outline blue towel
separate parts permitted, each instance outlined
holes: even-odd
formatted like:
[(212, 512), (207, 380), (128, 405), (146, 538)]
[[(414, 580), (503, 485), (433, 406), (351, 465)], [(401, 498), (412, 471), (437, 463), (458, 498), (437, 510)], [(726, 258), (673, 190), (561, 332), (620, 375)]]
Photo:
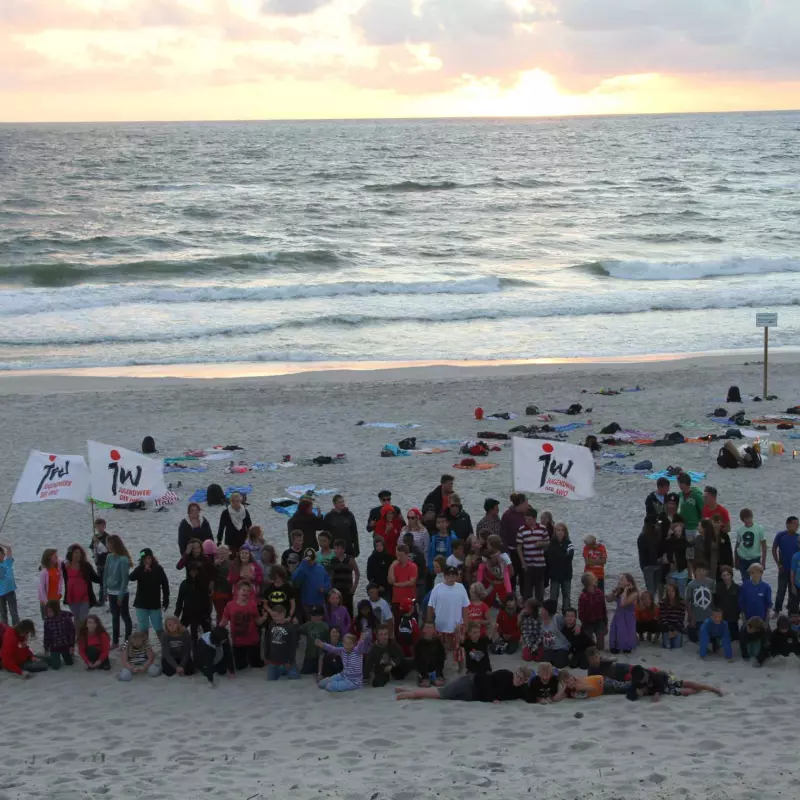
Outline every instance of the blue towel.
[(585, 427), (587, 423), (573, 422), (574, 423), (569, 423), (554, 425), (553, 428), (556, 432), (562, 433)]
[[(228, 487), (225, 491), (225, 496), (229, 498), (232, 493), (237, 492), (241, 494), (251, 494), (253, 490), (253, 485), (248, 485), (246, 486), (234, 486)], [(207, 501), (207, 488), (196, 489), (187, 502), (206, 503)]]
[(163, 472), (166, 473), (201, 473), (209, 470), (207, 467), (185, 467), (170, 465), (164, 467)]
[(391, 452), (396, 456), (410, 456), (412, 455), (411, 451), (403, 450), (395, 445), (391, 444), (385, 444), (382, 449), (385, 451), (387, 450)]
[[(649, 479), (657, 480), (658, 478), (665, 477), (673, 480), (677, 480), (677, 476), (672, 476), (668, 475), (666, 470), (655, 472), (645, 476)], [(685, 471), (691, 478), (693, 482), (698, 482), (704, 480), (706, 477), (706, 473), (691, 471)]]
[(284, 506), (276, 506), (272, 509), (278, 513), (291, 517), (297, 512), (298, 507), (297, 505), (282, 507)]
[(624, 453), (603, 453), (601, 458), (612, 459), (620, 459), (627, 458), (632, 454)]

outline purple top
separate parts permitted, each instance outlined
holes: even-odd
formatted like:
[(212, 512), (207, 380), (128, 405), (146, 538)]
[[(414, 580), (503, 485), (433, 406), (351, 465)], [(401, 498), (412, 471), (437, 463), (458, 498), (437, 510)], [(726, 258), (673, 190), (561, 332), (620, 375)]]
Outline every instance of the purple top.
[(329, 628), (338, 628), (342, 636), (350, 631), (351, 623), (351, 618), (346, 608), (341, 605), (337, 607), (326, 606), (324, 621), (328, 624)]
[(334, 646), (328, 643), (323, 643), (323, 649), (328, 652), (334, 653), (341, 658), (343, 666), (343, 673), (346, 678), (357, 687), (361, 687), (363, 680), (363, 656), (368, 650), (371, 645), (371, 635), (366, 633), (351, 652), (346, 652), (343, 647)]

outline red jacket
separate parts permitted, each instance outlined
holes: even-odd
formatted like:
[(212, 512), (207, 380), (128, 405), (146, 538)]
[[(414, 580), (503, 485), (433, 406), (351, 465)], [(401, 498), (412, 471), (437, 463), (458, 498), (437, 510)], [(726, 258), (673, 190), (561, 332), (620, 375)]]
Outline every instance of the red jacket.
[(518, 612), (511, 616), (503, 608), (498, 614), (496, 620), (497, 631), (500, 636), (507, 641), (520, 641), (521, 635), (519, 620), (519, 616)]
[(10, 627), (5, 631), (0, 649), (0, 662), (2, 662), (3, 669), (16, 674), (22, 674), (22, 665), (27, 661), (33, 659), (33, 653), (21, 639), (14, 628)]
[(380, 537), (385, 543), (386, 550), (392, 557), (396, 557), (396, 548), (403, 525), (402, 518), (395, 516), (395, 518), (389, 525), (386, 520), (386, 515), (388, 511), (394, 512), (394, 508), (387, 503), (383, 508), (381, 514), (381, 519), (375, 524), (374, 535)]
[(82, 636), (78, 638), (78, 649), (81, 657), (87, 666), (91, 663), (87, 655), (87, 647), (91, 646), (99, 648), (100, 652), (99, 660), (102, 664), (108, 657), (110, 648), (110, 639), (107, 633), (104, 632), (99, 634)]

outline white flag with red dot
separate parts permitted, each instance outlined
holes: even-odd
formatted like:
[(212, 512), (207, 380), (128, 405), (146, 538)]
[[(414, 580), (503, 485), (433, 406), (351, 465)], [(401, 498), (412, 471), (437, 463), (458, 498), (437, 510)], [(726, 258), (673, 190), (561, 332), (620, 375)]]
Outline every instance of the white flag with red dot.
[(587, 499), (594, 496), (595, 466), (591, 451), (586, 447), (555, 441), (515, 437), (512, 441), (513, 455), (513, 482), (515, 491), (551, 494), (569, 499)]
[(137, 502), (151, 502), (163, 497), (168, 491), (163, 477), (163, 459), (155, 459), (127, 449), (89, 441), (88, 446), (91, 494), (95, 500), (116, 504), (127, 504)]
[(13, 504), (49, 500), (68, 500), (80, 503), (86, 503), (89, 492), (89, 472), (85, 459), (79, 455), (62, 455), (32, 450), (12, 498)]

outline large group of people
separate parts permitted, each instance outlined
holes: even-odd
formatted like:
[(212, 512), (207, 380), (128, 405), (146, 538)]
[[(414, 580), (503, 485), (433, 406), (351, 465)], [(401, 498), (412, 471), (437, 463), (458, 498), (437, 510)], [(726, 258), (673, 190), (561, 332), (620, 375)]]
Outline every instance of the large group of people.
[[(138, 675), (180, 677), (201, 673), (213, 687), (216, 677), (264, 667), (268, 682), (310, 676), (327, 692), (353, 691), (367, 683), (377, 688), (415, 673), (417, 688), (397, 687), (398, 699), (437, 698), (496, 702), (518, 698), (541, 704), (611, 694), (658, 697), (720, 690), (623, 661), (644, 642), (674, 650), (691, 641), (702, 659), (719, 652), (732, 661), (736, 641), (742, 658), (760, 667), (768, 658), (800, 655), (800, 558), (797, 517), (790, 517), (770, 548), (780, 576), (775, 597), (763, 577), (769, 550), (765, 533), (746, 507), (739, 514), (740, 526), (732, 532), (731, 516), (711, 485), (699, 492), (687, 474), (678, 475), (676, 493), (665, 478), (645, 500), (644, 524), (637, 541), (642, 580), (627, 572), (607, 586), (608, 549), (593, 535), (586, 535), (577, 551), (567, 525), (545, 510), (540, 515), (523, 493), (511, 494), (508, 509), (491, 497), (484, 502), (484, 515), (474, 527), (448, 474), (423, 502), (405, 512), (392, 503), (391, 491), (382, 490), (365, 523), (374, 548), (362, 565), (358, 522), (341, 494), (333, 496), (331, 509), (323, 515), (312, 497), (304, 497), (287, 523), (287, 546), (279, 554), (238, 494), (231, 495), (214, 532), (199, 503), (190, 503), (179, 528), (177, 569), (185, 575), (175, 594), (154, 551), (144, 547), (134, 559), (120, 536), (99, 518), (89, 547), (73, 544), (62, 559), (54, 548), (43, 551), (36, 588), (41, 612), (43, 653), (30, 650), (38, 624), (18, 616), (12, 546), (0, 543), (0, 659), (3, 671), (23, 677), (81, 662), (89, 671), (110, 671), (115, 660), (118, 680), (129, 681)], [(492, 659), (512, 654), (522, 661), (515, 670), (492, 669)], [(110, 633), (95, 610), (108, 607)], [(601, 657), (606, 645), (619, 662)], [(576, 568), (581, 589), (572, 591)]]

